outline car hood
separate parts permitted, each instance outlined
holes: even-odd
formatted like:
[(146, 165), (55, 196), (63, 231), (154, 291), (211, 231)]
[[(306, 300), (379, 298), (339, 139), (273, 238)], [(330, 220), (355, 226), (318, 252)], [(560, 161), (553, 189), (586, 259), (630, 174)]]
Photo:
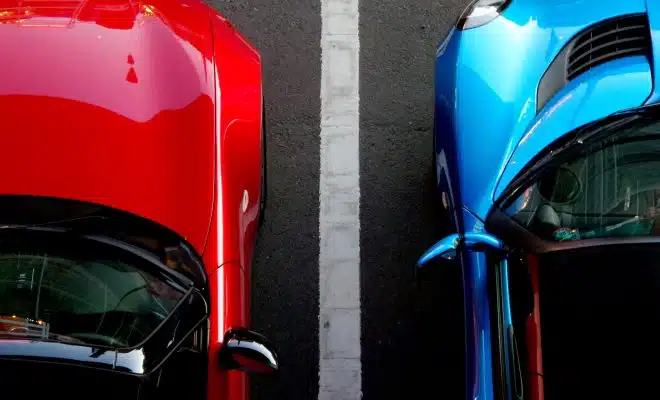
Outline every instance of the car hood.
[[(461, 188), (459, 202), (482, 220), (486, 217), (503, 188), (525, 165), (530, 157), (537, 154), (544, 146), (575, 128), (621, 110), (642, 105), (651, 95), (653, 88), (652, 64), (643, 56), (617, 60), (597, 67), (568, 83), (537, 112), (537, 90), (544, 73), (565, 45), (578, 33), (593, 24), (613, 17), (647, 12), (646, 1), (632, 0), (605, 4), (598, 0), (561, 0), (549, 2), (514, 0), (501, 16), (481, 27), (464, 31), (454, 31), (438, 48), (438, 66), (436, 70), (436, 104), (455, 104), (451, 110), (456, 136), (455, 148), (458, 155), (453, 162), (460, 174), (453, 186)], [(522, 158), (523, 145), (529, 149)]]
[(507, 187), (542, 150), (568, 132), (609, 115), (626, 112), (640, 105), (657, 103), (660, 99), (658, 74), (654, 73), (660, 66), (660, 42), (656, 33), (660, 30), (660, 3), (648, 1), (646, 5), (646, 12), (651, 33), (651, 57), (631, 57), (610, 62), (584, 74), (559, 92), (549, 104), (533, 121), (513, 150), (511, 157), (501, 176), (494, 194), (494, 200), (503, 194)]
[(0, 120), (2, 124), (0, 148), (6, 149), (0, 159), (0, 194), (23, 194), (57, 197), (93, 202), (127, 211), (161, 223), (184, 237), (199, 251), (203, 246), (210, 221), (213, 200), (214, 142), (214, 80), (209, 13), (197, 4), (156, 0), (148, 4), (127, 0), (71, 0), (29, 1), (9, 0), (0, 3), (0, 51), (7, 59), (0, 66)]

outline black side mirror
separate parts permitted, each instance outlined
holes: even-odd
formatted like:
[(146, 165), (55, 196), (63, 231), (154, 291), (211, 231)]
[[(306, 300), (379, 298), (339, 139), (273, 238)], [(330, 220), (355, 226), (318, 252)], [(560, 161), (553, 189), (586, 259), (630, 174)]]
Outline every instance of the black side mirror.
[(225, 334), (224, 343), (219, 352), (219, 360), (223, 368), (231, 370), (236, 370), (260, 374), (271, 374), (279, 371), (279, 365), (277, 353), (271, 343), (263, 336), (251, 330), (240, 328), (232, 328)]

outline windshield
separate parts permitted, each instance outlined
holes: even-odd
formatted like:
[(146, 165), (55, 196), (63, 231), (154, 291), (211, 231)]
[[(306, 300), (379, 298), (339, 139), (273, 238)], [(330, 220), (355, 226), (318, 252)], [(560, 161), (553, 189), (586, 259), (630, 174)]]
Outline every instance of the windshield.
[(30, 338), (104, 345), (115, 347), (127, 347), (136, 345), (146, 339), (170, 313), (185, 294), (184, 290), (165, 277), (153, 263), (130, 252), (105, 243), (60, 232), (43, 232), (25, 229), (0, 229), (0, 337), (14, 339)]
[(558, 241), (619, 236), (650, 236), (660, 234), (660, 225), (656, 223), (660, 217), (660, 122), (644, 118), (614, 133), (585, 142), (576, 141), (563, 156), (547, 165), (506, 209), (505, 213), (523, 226), (544, 239)]
[[(524, 399), (625, 398), (653, 398), (657, 396), (657, 388), (653, 385), (658, 371), (654, 362), (660, 355), (660, 342), (656, 339), (660, 320), (660, 249), (657, 245), (618, 245), (548, 253), (530, 257), (522, 263), (509, 265), (510, 272), (519, 273), (529, 269), (531, 278), (525, 283), (510, 281), (512, 311), (517, 354), (523, 369), (510, 371), (511, 375), (522, 376), (525, 390), (517, 391)], [(533, 289), (535, 296), (521, 295), (529, 288)]]

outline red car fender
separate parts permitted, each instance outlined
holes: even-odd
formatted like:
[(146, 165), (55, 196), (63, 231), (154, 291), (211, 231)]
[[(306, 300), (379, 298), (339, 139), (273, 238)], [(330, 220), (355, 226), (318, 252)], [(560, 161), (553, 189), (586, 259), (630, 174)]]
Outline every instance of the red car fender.
[(526, 326), (526, 342), (528, 346), (529, 364), (529, 374), (528, 378), (530, 383), (531, 400), (544, 400), (543, 375), (543, 367), (541, 338), (540, 315), (539, 290), (538, 263), (536, 256), (531, 255), (527, 257), (528, 266), (532, 284), (534, 308), (532, 314), (527, 317)]
[(237, 371), (227, 371), (221, 367), (218, 358), (218, 353), (223, 343), (223, 337), (228, 328), (234, 326), (247, 326), (249, 322), (249, 316), (246, 311), (245, 297), (249, 297), (249, 292), (243, 269), (236, 263), (225, 263), (209, 276), (210, 307), (209, 330), (209, 348), (208, 399), (237, 400), (249, 400), (249, 387), (246, 373)]
[(209, 274), (210, 308), (208, 399), (247, 400), (249, 396), (249, 382), (246, 373), (221, 369), (218, 360), (218, 352), (222, 346), (225, 332), (232, 327), (250, 328), (250, 270), (258, 228), (259, 206), (261, 195), (262, 107), (263, 102), (261, 62), (259, 55), (226, 19), (212, 10), (211, 17), (213, 36), (216, 110), (215, 127), (216, 136), (215, 189), (214, 209), (207, 242), (203, 256)]
[(261, 194), (262, 104), (263, 100), (261, 62), (259, 55), (239, 33), (219, 15), (215, 14), (212, 17), (216, 88), (216, 103), (218, 108), (216, 119), (217, 150), (216, 169), (217, 175), (216, 206), (223, 211), (212, 222), (223, 228), (222, 249), (218, 265), (230, 261), (237, 261), (248, 273), (258, 228), (258, 213)]

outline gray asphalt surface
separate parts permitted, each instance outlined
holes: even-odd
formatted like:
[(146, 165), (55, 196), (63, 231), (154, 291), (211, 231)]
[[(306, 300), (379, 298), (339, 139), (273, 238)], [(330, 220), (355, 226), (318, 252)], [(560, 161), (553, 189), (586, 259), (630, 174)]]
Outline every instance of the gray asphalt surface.
[(365, 399), (407, 399), (411, 394), (436, 393), (439, 398), (460, 399), (463, 382), (463, 322), (460, 271), (456, 270), (427, 281), (417, 288), (413, 267), (419, 256), (443, 234), (438, 224), (438, 208), (433, 202), (433, 179), (431, 174), (433, 107), (433, 67), (436, 46), (464, 6), (455, 1), (360, 0), (361, 84), (360, 136), (361, 144), (361, 256), (363, 393)]
[[(412, 267), (420, 254), (444, 233), (436, 223), (438, 210), (433, 203), (431, 169), (433, 71), (434, 49), (467, 0), (360, 0), (360, 114), (362, 369), (363, 399), (405, 399), (420, 392), (446, 398), (462, 398), (463, 389), (463, 349), (460, 271), (444, 271), (417, 287)], [(253, 377), (253, 399), (317, 399), (318, 387), (318, 307), (319, 191), (320, 40), (321, 30), (320, 1), (298, 0), (216, 0), (212, 3), (240, 29), (259, 49), (263, 58), (268, 131), (268, 200), (266, 222), (261, 233), (253, 279), (253, 326), (278, 344), (283, 371), (278, 380)]]

